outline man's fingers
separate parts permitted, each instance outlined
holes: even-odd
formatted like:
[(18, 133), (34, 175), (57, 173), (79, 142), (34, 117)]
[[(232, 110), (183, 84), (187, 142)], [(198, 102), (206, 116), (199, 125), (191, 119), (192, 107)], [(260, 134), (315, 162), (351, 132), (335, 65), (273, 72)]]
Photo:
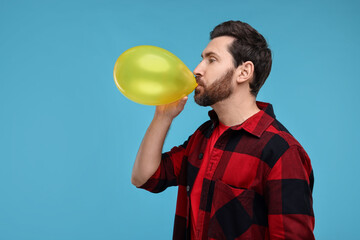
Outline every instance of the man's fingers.
[(183, 97), (181, 100), (180, 98), (180, 103), (183, 105), (185, 105), (188, 99), (188, 97), (187, 96)]

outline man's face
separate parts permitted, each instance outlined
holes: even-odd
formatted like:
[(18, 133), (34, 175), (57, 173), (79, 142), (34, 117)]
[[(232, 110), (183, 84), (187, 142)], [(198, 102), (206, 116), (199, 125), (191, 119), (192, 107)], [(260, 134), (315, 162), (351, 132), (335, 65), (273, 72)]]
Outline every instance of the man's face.
[(202, 60), (193, 72), (196, 76), (198, 85), (195, 90), (195, 94), (194, 98), (196, 103), (202, 106), (210, 106), (220, 101), (227, 99), (233, 93), (233, 77), (235, 69), (232, 56), (228, 50), (228, 46), (234, 41), (233, 37), (223, 36), (212, 39), (202, 54)]

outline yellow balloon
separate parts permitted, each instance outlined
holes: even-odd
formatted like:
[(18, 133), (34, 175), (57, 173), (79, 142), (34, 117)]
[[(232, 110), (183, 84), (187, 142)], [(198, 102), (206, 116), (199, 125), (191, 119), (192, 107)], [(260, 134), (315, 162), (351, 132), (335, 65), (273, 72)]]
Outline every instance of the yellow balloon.
[(194, 90), (197, 85), (194, 75), (180, 59), (170, 52), (161, 48), (153, 46), (144, 45), (131, 48), (120, 55), (115, 64), (114, 71), (114, 78), (116, 85), (122, 94), (131, 100), (138, 103), (148, 105), (158, 105), (167, 104), (176, 101), (189, 94)]

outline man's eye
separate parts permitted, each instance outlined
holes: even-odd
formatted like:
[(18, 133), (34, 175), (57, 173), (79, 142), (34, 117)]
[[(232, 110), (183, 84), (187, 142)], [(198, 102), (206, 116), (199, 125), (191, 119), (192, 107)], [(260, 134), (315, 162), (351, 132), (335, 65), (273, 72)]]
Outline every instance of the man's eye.
[(211, 63), (217, 60), (214, 58), (210, 58), (209, 61)]

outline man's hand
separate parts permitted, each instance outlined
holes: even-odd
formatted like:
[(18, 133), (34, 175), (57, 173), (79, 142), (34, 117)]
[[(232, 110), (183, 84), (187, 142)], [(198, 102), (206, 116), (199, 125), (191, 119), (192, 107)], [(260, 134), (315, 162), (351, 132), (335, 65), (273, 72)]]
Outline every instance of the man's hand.
[(186, 96), (181, 99), (175, 102), (168, 104), (164, 105), (160, 105), (156, 107), (155, 116), (155, 118), (159, 117), (160, 118), (166, 118), (166, 119), (171, 121), (177, 116), (181, 113), (182, 109), (183, 110), (188, 98), (187, 96)]

